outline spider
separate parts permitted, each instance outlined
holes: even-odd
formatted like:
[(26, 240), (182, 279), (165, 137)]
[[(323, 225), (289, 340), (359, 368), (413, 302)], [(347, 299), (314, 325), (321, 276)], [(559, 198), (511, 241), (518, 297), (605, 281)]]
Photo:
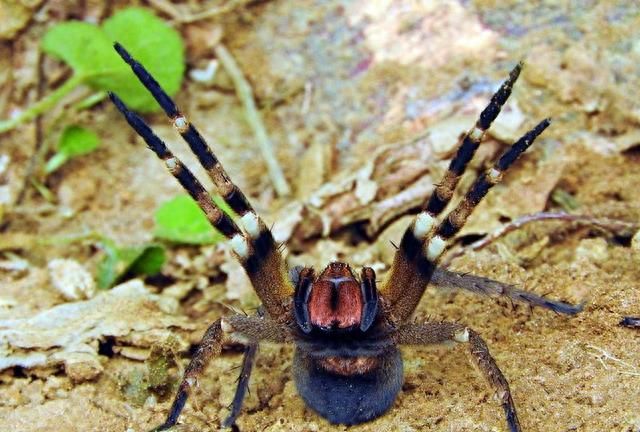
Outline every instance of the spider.
[(219, 208), (199, 181), (137, 114), (133, 112), (112, 92), (110, 98), (129, 124), (165, 164), (169, 171), (196, 201), (214, 227), (230, 240), (231, 248), (246, 272), (262, 304), (258, 314), (252, 317), (240, 314), (220, 318), (208, 327), (184, 374), (165, 422), (155, 430), (165, 430), (175, 425), (198, 378), (211, 358), (219, 355), (225, 342), (242, 343), (245, 347), (242, 370), (229, 416), (222, 422), (225, 427), (233, 426), (240, 412), (259, 342), (294, 343), (293, 376), (298, 393), (310, 408), (333, 424), (354, 425), (378, 418), (392, 406), (403, 384), (403, 363), (398, 347), (402, 345), (428, 345), (455, 342), (467, 346), (472, 358), (499, 397), (510, 432), (522, 431), (508, 383), (479, 334), (461, 323), (432, 321), (414, 323), (410, 319), (429, 283), (464, 289), (481, 294), (498, 295), (570, 316), (581, 311), (583, 306), (556, 301), (485, 278), (448, 272), (437, 268), (438, 261), (454, 236), (458, 233), (473, 210), (492, 187), (502, 179), (504, 173), (550, 124), (549, 118), (541, 121), (502, 154), (488, 171), (478, 176), (462, 200), (439, 222), (439, 216), (448, 205), (460, 179), (487, 131), (508, 98), (522, 68), (522, 62), (515, 66), (468, 133), (464, 135), (446, 173), (423, 208), (403, 234), (392, 264), (379, 288), (374, 270), (364, 266), (358, 278), (348, 264), (334, 261), (318, 274), (313, 268), (296, 267), (288, 270), (273, 235), (239, 188), (232, 182), (217, 158), (199, 133), (155, 80), (119, 43), (114, 48), (161, 106), (213, 181), (220, 195), (238, 216), (238, 223)]

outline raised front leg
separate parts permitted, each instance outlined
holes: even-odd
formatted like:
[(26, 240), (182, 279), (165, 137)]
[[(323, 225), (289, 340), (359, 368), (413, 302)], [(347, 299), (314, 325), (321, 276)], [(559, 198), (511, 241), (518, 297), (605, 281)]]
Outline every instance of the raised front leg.
[(133, 112), (114, 94), (109, 94), (112, 101), (130, 125), (145, 141), (149, 147), (165, 164), (171, 173), (194, 199), (206, 215), (211, 225), (228, 238), (236, 256), (244, 268), (256, 292), (270, 316), (277, 321), (283, 323), (289, 320), (288, 309), (288, 302), (293, 293), (293, 287), (288, 278), (285, 264), (272, 233), (241, 191), (230, 179), (222, 165), (193, 124), (191, 124), (159, 84), (140, 63), (131, 57), (124, 47), (116, 43), (115, 49), (122, 58), (132, 69), (140, 81), (150, 92), (171, 120), (172, 124), (189, 146), (213, 182), (222, 198), (239, 217), (239, 226), (213, 202), (209, 194), (193, 174), (170, 150), (166, 145), (151, 129), (140, 116)]
[(490, 169), (476, 179), (463, 198), (439, 223), (437, 219), (449, 203), (460, 178), (481, 142), (485, 132), (497, 116), (511, 92), (512, 87), (520, 72), (521, 65), (518, 65), (492, 98), (474, 126), (462, 139), (447, 171), (421, 213), (417, 215), (402, 237), (391, 267), (380, 289), (383, 306), (396, 324), (404, 322), (412, 315), (433, 275), (436, 265), (453, 238), (464, 225), (468, 217), (492, 187), (501, 181), (504, 173), (550, 124), (548, 119), (542, 121), (523, 136), (500, 156)]
[(521, 427), (518, 419), (515, 405), (512, 398), (508, 382), (497, 365), (483, 339), (474, 331), (459, 323), (443, 322), (429, 322), (421, 324), (408, 324), (400, 328), (395, 337), (397, 343), (409, 345), (425, 345), (440, 344), (448, 342), (466, 343), (472, 359), (493, 388), (500, 400), (505, 413), (510, 432), (521, 432)]

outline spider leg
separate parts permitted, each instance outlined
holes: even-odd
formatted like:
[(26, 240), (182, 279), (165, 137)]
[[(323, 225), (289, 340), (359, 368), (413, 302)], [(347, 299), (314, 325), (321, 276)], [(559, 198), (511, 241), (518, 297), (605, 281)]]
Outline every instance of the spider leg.
[(492, 97), (490, 102), (481, 113), (476, 123), (472, 129), (464, 135), (455, 155), (451, 161), (448, 169), (441, 181), (436, 187), (424, 209), (434, 218), (441, 213), (450, 201), (457, 185), (468, 164), (473, 157), (481, 142), (486, 132), (497, 117), (508, 98), (511, 94), (513, 86), (518, 78), (522, 69), (523, 63), (519, 62), (510, 73), (509, 78), (505, 80), (497, 91)]
[(445, 322), (427, 322), (420, 324), (407, 324), (400, 328), (395, 336), (396, 342), (400, 344), (411, 345), (428, 345), (455, 342), (468, 344), (468, 348), (472, 359), (492, 387), (501, 402), (510, 432), (521, 432), (521, 427), (518, 418), (516, 409), (508, 383), (495, 361), (483, 339), (474, 331), (459, 323)]
[[(251, 342), (246, 345), (240, 374), (238, 378), (236, 390), (233, 400), (230, 407), (231, 409), (230, 413), (224, 421), (222, 425), (224, 427), (232, 427), (240, 414), (244, 398), (248, 390), (249, 382), (255, 361), (258, 349), (258, 342)], [(261, 305), (256, 312), (256, 316), (262, 319), (264, 318), (265, 314), (264, 308)]]
[(169, 150), (164, 142), (156, 135), (153, 132), (140, 116), (129, 110), (119, 97), (111, 92), (110, 98), (119, 111), (123, 114), (130, 126), (144, 139), (148, 146), (165, 164), (170, 173), (177, 179), (182, 186), (198, 204), (205, 214), (210, 223), (214, 227), (228, 238), (232, 238), (241, 233), (237, 226), (230, 217), (223, 212), (213, 201), (208, 193), (200, 182), (186, 166)]
[(441, 268), (436, 268), (431, 279), (432, 284), (445, 289), (461, 289), (475, 293), (492, 297), (505, 297), (515, 301), (527, 304), (531, 306), (545, 308), (561, 314), (572, 315), (579, 313), (583, 310), (584, 302), (576, 305), (560, 301), (549, 299), (532, 292), (518, 289), (513, 285), (500, 282), (489, 278), (449, 271)]
[(482, 174), (476, 179), (463, 199), (448, 215), (437, 229), (434, 238), (451, 239), (464, 225), (468, 217), (475, 208), (493, 186), (501, 181), (505, 171), (518, 159), (521, 154), (529, 148), (534, 141), (550, 124), (550, 119), (544, 119), (524, 135), (508, 149), (503, 154), (496, 162), (493, 167), (486, 172)]
[(198, 349), (186, 369), (178, 390), (170, 409), (169, 415), (163, 424), (151, 431), (153, 432), (166, 430), (174, 426), (177, 422), (178, 418), (184, 407), (188, 397), (191, 392), (192, 387), (196, 385), (198, 376), (203, 372), (210, 358), (217, 356), (221, 353), (223, 340), (223, 333), (221, 323), (221, 318), (210, 326), (205, 333)]
[(447, 194), (441, 191), (436, 198), (432, 197), (424, 210), (419, 213), (403, 235), (390, 270), (380, 290), (383, 306), (394, 322), (402, 322), (409, 318), (418, 304), (427, 285), (431, 279), (439, 258), (445, 250), (448, 242), (464, 225), (469, 215), (491, 188), (502, 179), (503, 174), (550, 124), (549, 118), (544, 120), (514, 143), (496, 162), (492, 168), (477, 178), (463, 199), (448, 215), (441, 224), (437, 225), (436, 216), (444, 209), (457, 183), (457, 178), (473, 155), (477, 146), (470, 144), (476, 137), (481, 140), (484, 127), (488, 127), (499, 112), (501, 105), (506, 100), (522, 66), (518, 65), (511, 73), (510, 77), (493, 97), (491, 103), (480, 115), (480, 119), (474, 128), (462, 142), (454, 159), (440, 186), (449, 188)]
[(251, 343), (246, 346), (243, 358), (242, 366), (232, 404), (231, 405), (231, 410), (229, 414), (222, 424), (223, 427), (230, 427), (234, 425), (240, 413), (245, 396), (248, 390), (250, 376), (254, 365), (258, 347), (258, 343)]
[(631, 328), (640, 328), (640, 317), (625, 316), (620, 322), (619, 325)]
[(243, 216), (249, 212), (255, 212), (243, 193), (230, 179), (223, 167), (195, 126), (189, 122), (184, 114), (180, 112), (177, 106), (148, 71), (128, 53), (122, 45), (115, 43), (114, 48), (121, 57), (131, 68), (140, 81), (149, 91), (170, 119), (174, 127), (187, 143), (219, 191), (221, 196), (238, 215)]
[[(184, 407), (193, 387), (197, 385), (197, 379), (202, 374), (211, 358), (220, 355), (224, 342), (231, 341), (246, 344), (249, 348), (256, 345), (261, 340), (279, 343), (290, 342), (290, 337), (288, 328), (272, 320), (255, 317), (248, 317), (240, 314), (219, 319), (212, 324), (206, 331), (197, 350), (186, 369), (166, 420), (161, 426), (157, 427), (152, 431), (162, 431), (173, 427), (177, 422), (178, 418)], [(240, 402), (242, 401), (243, 393)]]
[(173, 125), (187, 143), (215, 185), (220, 195), (230, 207), (240, 218), (240, 224), (246, 236), (232, 222), (211, 200), (205, 190), (188, 169), (168, 150), (166, 146), (150, 129), (139, 116), (129, 110), (117, 96), (110, 94), (111, 99), (137, 133), (144, 138), (150, 148), (161, 158), (187, 191), (194, 197), (213, 225), (231, 240), (231, 246), (248, 275), (257, 294), (271, 317), (283, 322), (289, 318), (287, 303), (294, 290), (288, 278), (285, 264), (272, 233), (252, 207), (243, 193), (230, 179), (219, 161), (198, 131), (179, 110), (175, 104), (149, 72), (126, 51), (120, 44), (116, 43), (115, 48), (118, 53), (130, 66), (140, 81), (150, 92), (165, 112), (172, 120)]

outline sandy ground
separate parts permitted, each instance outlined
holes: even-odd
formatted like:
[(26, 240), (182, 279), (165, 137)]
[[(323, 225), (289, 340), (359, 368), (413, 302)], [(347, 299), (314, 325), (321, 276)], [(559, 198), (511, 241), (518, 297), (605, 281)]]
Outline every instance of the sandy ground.
[[(527, 64), (501, 119), (473, 166), (475, 170), (542, 117), (552, 116), (554, 125), (477, 210), (454, 251), (519, 216), (542, 211), (561, 210), (637, 224), (640, 219), (639, 166), (640, 11), (637, 6), (596, 2), (498, 5), (493, 2), (401, 2), (255, 2), (188, 25), (159, 9), (163, 2), (149, 2), (187, 39), (187, 70), (202, 69), (214, 58), (211, 39), (218, 33), (247, 76), (295, 195), (285, 199), (276, 197), (233, 89), (222, 71), (212, 84), (187, 78), (177, 101), (207, 138), (233, 178), (276, 231), (286, 225), (290, 263), (322, 267), (331, 258), (374, 267), (383, 277), (404, 226), (444, 169), (458, 134), (469, 127), (496, 87), (520, 58)], [(67, 302), (53, 286), (47, 265), (53, 258), (71, 258), (92, 273), (102, 255), (91, 240), (38, 244), (34, 239), (62, 238), (95, 231), (127, 246), (152, 240), (154, 208), (179, 192), (179, 186), (127, 128), (112, 106), (106, 102), (77, 114), (73, 121), (97, 131), (103, 143), (97, 152), (71, 162), (46, 181), (57, 201), (49, 203), (29, 186), (18, 203), (35, 146), (59, 136), (64, 106), (1, 137), (0, 158), (8, 161), (0, 176), (3, 194), (0, 295), (0, 416), (7, 431), (145, 431), (163, 421), (181, 370), (206, 326), (231, 308), (250, 310), (258, 303), (223, 245), (197, 247), (171, 246), (162, 278), (132, 281), (82, 302)], [(510, 383), (524, 431), (640, 431), (640, 331), (617, 325), (623, 315), (640, 315), (640, 239), (635, 234), (556, 222), (529, 225), (486, 248), (454, 259), (449, 268), (490, 277), (571, 302), (587, 301), (584, 312), (572, 318), (467, 294), (428, 288), (415, 317), (459, 320), (481, 333)], [(331, 426), (304, 406), (290, 377), (291, 346), (262, 346), (238, 427), (243, 431), (506, 431), (501, 408), (461, 348), (404, 348), (405, 384), (392, 410), (374, 422), (350, 428)], [(84, 17), (103, 18), (127, 3), (119, 1), (72, 8), (62, 2), (25, 2), (26, 17), (19, 33), (3, 35), (0, 100), (3, 115), (37, 101), (63, 67), (37, 55), (39, 38), (52, 22)], [(216, 430), (228, 411), (241, 358), (236, 346), (212, 362), (175, 430)], [(146, 118), (190, 166), (198, 165), (159, 114)], [(387, 210), (393, 201), (391, 217), (380, 219), (378, 211)], [(178, 11), (207, 5), (180, 3)]]

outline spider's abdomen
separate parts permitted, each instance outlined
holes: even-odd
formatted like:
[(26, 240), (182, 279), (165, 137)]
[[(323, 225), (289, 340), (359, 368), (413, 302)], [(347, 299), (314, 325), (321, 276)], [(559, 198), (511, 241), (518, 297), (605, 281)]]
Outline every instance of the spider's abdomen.
[[(362, 423), (379, 417), (389, 409), (395, 400), (403, 382), (403, 369), (401, 355), (395, 348), (377, 357), (346, 359), (345, 367), (352, 371), (354, 364), (362, 366), (366, 372), (353, 374), (340, 374), (340, 360), (331, 358), (314, 359), (298, 348), (294, 357), (293, 374), (298, 392), (308, 406), (332, 423), (350, 425)], [(327, 360), (332, 367), (327, 368)]]

